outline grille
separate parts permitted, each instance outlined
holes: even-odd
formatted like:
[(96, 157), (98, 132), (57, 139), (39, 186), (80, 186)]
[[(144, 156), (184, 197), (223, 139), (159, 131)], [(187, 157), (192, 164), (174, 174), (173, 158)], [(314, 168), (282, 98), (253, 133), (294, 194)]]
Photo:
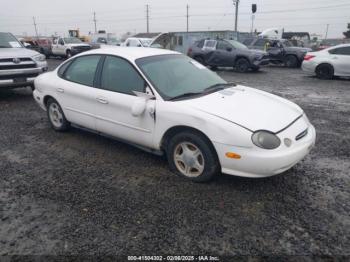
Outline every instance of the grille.
[(75, 49), (82, 52), (82, 51), (86, 51), (92, 49), (88, 46), (84, 47), (86, 46), (77, 46), (79, 47), (75, 47)]
[[(13, 62), (13, 58), (7, 58), (3, 59), (0, 59), (0, 63), (6, 63), (10, 62), (11, 63)], [(32, 59), (30, 58), (17, 58), (22, 62), (32, 61)]]
[(0, 63), (0, 70), (6, 70), (19, 69), (36, 68), (36, 64), (32, 63), (34, 64), (21, 64), (23, 65), (19, 64), (7, 65), (1, 65)]
[(15, 75), (17, 74), (13, 75), (9, 75), (1, 76), (0, 74), (0, 80), (8, 80), (16, 78), (31, 78), (36, 77), (40, 74), (36, 73), (34, 74), (25, 74)]
[(296, 136), (295, 140), (297, 141), (301, 139), (307, 135), (308, 133), (308, 129), (305, 130)]

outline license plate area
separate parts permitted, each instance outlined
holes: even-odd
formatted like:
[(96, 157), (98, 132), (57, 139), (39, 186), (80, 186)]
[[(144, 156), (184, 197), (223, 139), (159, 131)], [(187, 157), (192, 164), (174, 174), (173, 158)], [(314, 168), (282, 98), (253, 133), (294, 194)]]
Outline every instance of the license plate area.
[(15, 83), (23, 83), (27, 81), (27, 78), (23, 77), (18, 77), (20, 78), (14, 78), (13, 81)]

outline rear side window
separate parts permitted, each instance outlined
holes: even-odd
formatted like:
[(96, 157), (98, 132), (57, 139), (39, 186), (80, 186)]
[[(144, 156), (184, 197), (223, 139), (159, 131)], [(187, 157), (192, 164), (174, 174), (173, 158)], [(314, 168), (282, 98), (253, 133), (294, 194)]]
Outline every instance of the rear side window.
[(203, 48), (205, 40), (202, 40), (198, 42), (197, 45), (198, 48)]
[(104, 63), (101, 79), (101, 87), (106, 90), (132, 95), (134, 95), (133, 91), (144, 92), (145, 82), (135, 69), (130, 63), (123, 59), (116, 57), (111, 56), (107, 56)]
[(206, 40), (205, 43), (205, 47), (212, 48), (214, 48), (215, 47), (217, 42), (214, 40)]
[(333, 49), (329, 51), (330, 54), (345, 55), (350, 56), (350, 47), (343, 47), (339, 48)]
[(61, 77), (63, 77), (64, 74), (67, 68), (68, 68), (72, 61), (68, 61), (70, 62), (65, 63), (60, 67), (58, 71), (58, 75)]
[(91, 55), (87, 56), (84, 56), (76, 58), (65, 72), (63, 78), (69, 81), (75, 82), (80, 84), (89, 86), (93, 86), (96, 71), (100, 58), (100, 56), (96, 55)]

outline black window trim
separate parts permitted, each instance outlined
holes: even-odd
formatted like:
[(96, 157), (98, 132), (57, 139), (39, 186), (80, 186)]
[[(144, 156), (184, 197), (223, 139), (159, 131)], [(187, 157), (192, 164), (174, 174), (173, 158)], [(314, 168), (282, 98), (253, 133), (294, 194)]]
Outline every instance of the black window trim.
[(118, 58), (123, 60), (127, 62), (136, 72), (141, 78), (144, 82), (144, 86), (143, 91), (144, 93), (146, 91), (146, 87), (150, 87), (149, 88), (154, 96), (153, 85), (150, 85), (150, 82), (143, 76), (138, 68), (127, 59), (126, 58), (111, 54), (103, 54), (103, 59), (101, 59), (97, 69), (96, 72), (99, 75), (95, 75), (95, 79), (96, 81), (94, 87), (101, 90), (106, 91), (113, 92), (119, 94), (129, 95), (132, 96), (137, 96), (134, 94), (126, 93), (105, 89), (102, 86), (102, 73), (104, 66), (105, 61), (107, 56)]
[[(87, 87), (96, 88), (95, 83), (99, 66), (101, 62), (102, 56), (104, 55), (98, 54), (87, 54), (89, 55), (85, 55), (79, 56), (62, 64), (58, 69), (57, 72), (58, 77), (59, 77), (64, 80), (70, 82), (85, 86)], [(99, 62), (98, 62), (94, 77), (93, 84), (92, 86), (83, 84), (75, 81), (69, 80), (66, 78), (65, 77), (67, 71), (76, 60), (83, 57), (87, 57), (90, 56), (99, 56), (100, 58)], [(60, 68), (66, 64), (69, 63), (70, 63), (61, 75), (59, 73)]]

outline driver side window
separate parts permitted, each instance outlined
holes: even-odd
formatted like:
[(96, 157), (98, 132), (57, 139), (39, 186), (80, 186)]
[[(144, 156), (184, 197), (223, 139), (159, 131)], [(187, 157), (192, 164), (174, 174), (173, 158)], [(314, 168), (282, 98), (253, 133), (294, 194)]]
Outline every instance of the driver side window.
[(123, 59), (116, 57), (111, 56), (107, 56), (104, 63), (101, 78), (101, 88), (107, 90), (131, 95), (135, 95), (132, 91), (144, 92), (145, 84), (144, 80), (134, 68), (130, 63)]

